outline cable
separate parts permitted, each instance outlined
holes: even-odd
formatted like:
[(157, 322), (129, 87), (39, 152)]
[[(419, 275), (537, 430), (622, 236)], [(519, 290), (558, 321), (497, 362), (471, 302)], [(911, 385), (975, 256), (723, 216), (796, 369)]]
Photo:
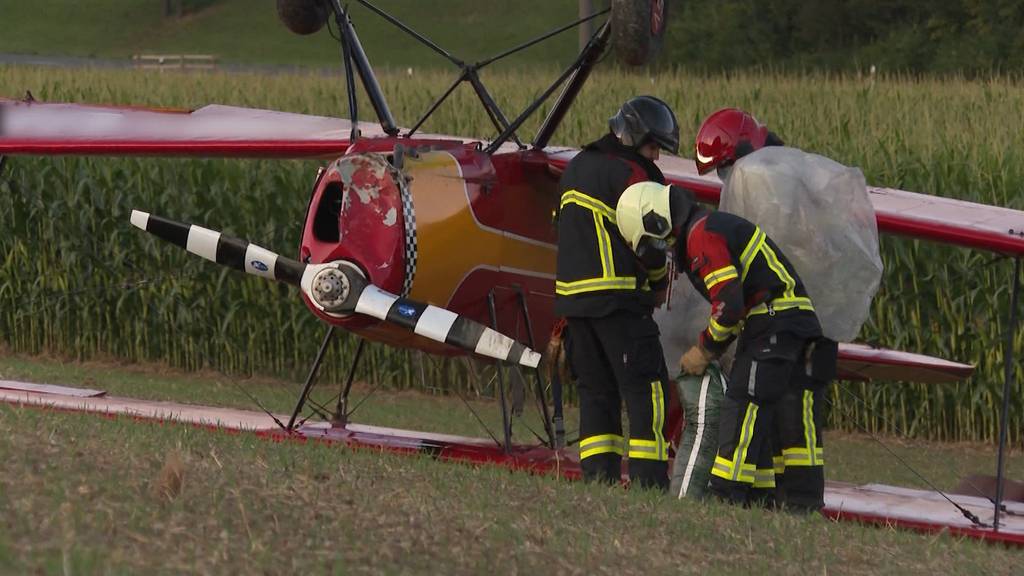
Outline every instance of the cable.
[[(896, 431), (897, 434), (903, 437), (910, 438), (900, 427), (893, 423), (880, 413), (875, 411), (866, 401), (858, 396), (848, 387), (845, 384), (839, 383), (845, 393), (850, 396), (870, 412), (877, 418)], [(970, 478), (963, 479), (978, 495), (986, 499), (994, 505), (996, 500), (990, 496), (986, 496), (977, 485), (972, 482)], [(999, 509), (1005, 512), (1010, 516), (1022, 516), (1018, 512), (1008, 509), (1006, 504), (1000, 504)]]
[(229, 380), (232, 384), (251, 400), (266, 414), (271, 417), (274, 422), (283, 430), (290, 435), (292, 432), (288, 430), (287, 426), (279, 420), (276, 416), (263, 406), (263, 404), (254, 396), (247, 391), (239, 384), (233, 380)]
[[(984, 523), (973, 513), (954, 501), (944, 492), (937, 487), (900, 457), (878, 438), (859, 423), (855, 421), (856, 426), (884, 449), (900, 463), (909, 470), (929, 487), (941, 496), (960, 511), (964, 517), (977, 526), (987, 528), (992, 527), (988, 524)], [(835, 407), (834, 403), (826, 397), (826, 402), (833, 407)], [(841, 384), (839, 385), (849, 394), (854, 395)]]

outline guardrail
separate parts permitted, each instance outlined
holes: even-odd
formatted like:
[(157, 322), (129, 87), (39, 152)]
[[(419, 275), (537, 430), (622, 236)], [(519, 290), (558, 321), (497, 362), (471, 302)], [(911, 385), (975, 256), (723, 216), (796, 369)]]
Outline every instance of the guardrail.
[(217, 57), (213, 55), (181, 54), (162, 55), (158, 54), (136, 54), (131, 57), (135, 68), (142, 69), (170, 70), (177, 69), (206, 70), (217, 69)]

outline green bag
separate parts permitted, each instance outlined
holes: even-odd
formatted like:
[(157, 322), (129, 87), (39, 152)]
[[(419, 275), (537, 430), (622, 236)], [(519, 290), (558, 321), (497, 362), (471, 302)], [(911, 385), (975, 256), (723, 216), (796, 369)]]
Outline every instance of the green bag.
[(709, 365), (703, 376), (680, 375), (676, 380), (685, 420), (682, 437), (675, 457), (671, 480), (670, 493), (679, 498), (703, 498), (707, 490), (712, 468), (717, 453), (720, 406), (724, 397), (725, 379), (718, 362)]

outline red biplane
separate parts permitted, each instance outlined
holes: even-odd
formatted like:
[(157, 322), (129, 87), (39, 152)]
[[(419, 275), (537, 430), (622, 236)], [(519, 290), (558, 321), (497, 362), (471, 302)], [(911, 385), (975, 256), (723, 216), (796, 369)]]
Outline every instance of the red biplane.
[[(0, 399), (247, 429), (270, 435), (295, 435), (432, 455), (444, 459), (491, 463), (574, 478), (579, 476), (578, 455), (566, 446), (559, 382), (545, 383), (536, 367), (552, 326), (556, 238), (551, 215), (558, 205), (558, 176), (577, 151), (548, 144), (608, 44), (619, 17), (613, 12), (560, 77), (517, 117), (509, 121), (477, 76), (480, 68), (574, 26), (607, 15), (606, 9), (473, 65), (460, 60), (366, 0), (356, 0), (461, 68), (460, 76), (410, 129), (400, 129), (395, 123), (346, 10), (337, 0), (278, 0), (279, 15), (296, 33), (314, 32), (332, 16), (340, 32), (351, 120), (215, 105), (189, 111), (0, 100), (0, 155), (134, 155), (210, 157), (321, 158), (333, 160), (317, 173), (307, 211), (297, 260), (201, 227), (133, 210), (130, 223), (207, 259), (255, 275), (296, 285), (310, 310), (330, 326), (288, 424), (278, 427), (262, 415), (110, 398), (71, 398), (68, 389), (1, 391)], [(447, 355), (474, 353), (505, 361), (532, 374), (546, 426), (547, 440), (539, 445), (514, 444), (504, 382), (499, 378), (504, 429), (499, 439), (478, 439), (386, 429), (347, 422), (347, 401), (359, 351), (330, 422), (297, 422), (336, 326), (365, 339)], [(963, 534), (1024, 544), (1024, 504), (996, 504), (980, 497), (956, 496), (955, 509), (931, 492), (829, 483), (826, 501), (829, 515)], [(880, 231), (1019, 256), (1024, 255), (1024, 212), (885, 188), (869, 188)], [(915, 354), (844, 343), (839, 350), (842, 377), (941, 382), (970, 376), (973, 366)], [(419, 133), (419, 128), (462, 81), (471, 84), (499, 134), (491, 141)], [(716, 178), (698, 176), (691, 160), (664, 156), (658, 163), (670, 182), (692, 190), (704, 203), (717, 204), (721, 184)], [(655, 45), (663, 32), (664, 1), (613, 3), (647, 11), (646, 49)], [(524, 143), (519, 134), (526, 119), (561, 88), (532, 142)], [(357, 122), (356, 73), (361, 79), (379, 123)], [(683, 424), (677, 407), (668, 425), (675, 437)]]

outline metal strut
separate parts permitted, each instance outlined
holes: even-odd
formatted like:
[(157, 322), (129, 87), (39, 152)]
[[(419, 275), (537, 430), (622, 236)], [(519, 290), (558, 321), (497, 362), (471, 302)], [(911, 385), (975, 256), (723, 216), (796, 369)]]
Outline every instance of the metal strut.
[(354, 143), (359, 138), (358, 119), (358, 108), (352, 58), (352, 36), (348, 32), (351, 28), (351, 23), (346, 9), (341, 6), (340, 0), (332, 0), (332, 5), (335, 15), (336, 24), (338, 25), (341, 37), (340, 42), (342, 46), (342, 55), (345, 72), (347, 98), (349, 107), (351, 124), (350, 143)]
[(332, 324), (328, 329), (321, 344), (317, 354), (305, 380), (304, 386), (296, 405), (291, 415), (286, 429), (290, 432), (294, 429), (295, 423), (305, 404), (309, 394), (314, 384), (320, 366), (335, 332), (335, 328)]
[[(534, 371), (536, 387), (536, 393), (548, 440), (549, 447), (556, 450), (564, 446), (564, 424), (561, 419), (561, 406), (555, 406), (555, 411), (557, 415), (557, 420), (549, 414), (546, 402), (544, 384), (541, 370), (539, 366)], [(521, 308), (524, 318), (530, 349), (536, 349), (532, 326), (532, 321), (529, 312), (525, 293), (522, 287), (517, 286), (517, 291)], [(557, 401), (561, 402), (561, 391), (559, 390)]]
[(1017, 312), (1020, 283), (1021, 261), (1020, 257), (1014, 257), (1014, 263), (1012, 287), (1010, 301), (1009, 320), (1005, 335), (1004, 352), (1004, 380), (997, 463), (996, 486), (996, 494), (993, 525), (993, 529), (998, 532), (1004, 491), (1005, 455), (1008, 439), (1008, 428), (1010, 397), (1014, 381), (1014, 338), (1016, 334)]
[[(427, 111), (403, 136), (410, 138), (462, 82), (469, 82), (499, 134), (498, 139), (502, 143), (511, 137), (522, 150), (526, 147), (515, 132), (518, 128), (569, 75), (581, 67), (582, 60), (578, 59), (547, 93), (531, 104), (517, 122), (510, 124), (506, 116), (479, 79), (478, 72), (487, 66), (573, 28), (580, 26), (610, 12), (610, 8), (593, 13), (508, 49), (486, 59), (470, 64), (450, 53), (433, 41), (367, 0), (355, 0), (359, 3), (453, 64), (461, 70), (460, 74), (443, 94), (429, 107)], [(355, 62), (367, 88), (370, 92), (363, 69), (368, 67), (368, 63), (364, 65), (365, 55), (360, 56), (362, 50), (357, 39), (354, 48)], [(574, 76), (575, 87), (567, 101), (568, 105), (589, 73), (590, 62), (583, 73)], [(339, 0), (332, 0), (336, 11), (341, 10)], [(348, 37), (355, 38), (354, 32), (348, 33), (350, 26), (343, 32)], [(564, 110), (556, 115), (555, 126), (564, 114)]]
[(366, 341), (360, 338), (354, 357), (349, 368), (349, 372), (343, 390), (340, 392), (332, 419), (332, 425), (341, 426), (346, 424), (348, 419), (348, 400), (354, 380), (355, 374), (365, 346)]
[(546, 119), (534, 143), (535, 147), (542, 147), (553, 133), (584, 82), (589, 75), (590, 70), (604, 49), (610, 35), (610, 25), (606, 22), (596, 34), (587, 47), (571, 65), (530, 105), (512, 122), (510, 126), (485, 148), (484, 153), (493, 154), (568, 78), (573, 77), (575, 82), (566, 86), (556, 108), (553, 109)]
[[(502, 413), (504, 451), (507, 454), (511, 452), (511, 438), (512, 436), (511, 423), (507, 402), (503, 368), (502, 362), (500, 360), (495, 363), (498, 381), (501, 413)], [(493, 287), (488, 293), (487, 301), (493, 329), (498, 331), (498, 324)]]

